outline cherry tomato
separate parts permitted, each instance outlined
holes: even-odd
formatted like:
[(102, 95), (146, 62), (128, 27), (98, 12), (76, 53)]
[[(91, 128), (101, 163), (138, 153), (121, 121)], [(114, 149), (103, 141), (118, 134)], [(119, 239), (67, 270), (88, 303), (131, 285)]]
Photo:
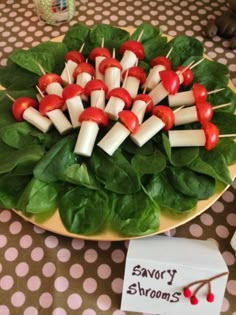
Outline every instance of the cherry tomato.
[(168, 107), (163, 105), (157, 105), (159, 106), (154, 106), (152, 110), (152, 114), (156, 116), (161, 119), (164, 123), (165, 125), (162, 129), (166, 131), (169, 130), (173, 127), (175, 119), (173, 111)]
[(131, 133), (136, 133), (139, 127), (139, 121), (136, 115), (132, 112), (128, 110), (124, 110), (118, 113), (118, 115), (120, 120)]
[(162, 81), (162, 83), (165, 89), (172, 95), (176, 94), (178, 90), (180, 85), (180, 81), (178, 76), (177, 73), (171, 70), (164, 70), (160, 72), (160, 77)]
[(93, 66), (86, 62), (81, 62), (83, 63), (78, 64), (75, 69), (73, 73), (73, 76), (75, 80), (79, 74), (83, 73), (87, 73), (91, 75), (93, 78), (95, 75), (95, 70)]
[(197, 83), (194, 83), (192, 89), (193, 93), (195, 101), (195, 102), (199, 102), (204, 101), (207, 99), (207, 91), (205, 87), (201, 84)]
[(12, 113), (14, 117), (17, 121), (23, 121), (23, 114), (26, 109), (30, 107), (37, 108), (38, 106), (38, 105), (37, 101), (31, 98), (27, 97), (18, 97), (14, 102), (12, 106)]
[(205, 122), (202, 126), (202, 127), (204, 131), (206, 140), (205, 145), (206, 150), (211, 150), (217, 145), (219, 138), (219, 129), (213, 123), (209, 122)]
[(107, 100), (108, 99), (112, 96), (119, 98), (123, 100), (125, 104), (125, 109), (129, 109), (131, 107), (132, 99), (128, 91), (125, 89), (121, 87), (122, 88), (115, 88), (108, 92), (107, 96)]
[(139, 80), (141, 85), (143, 85), (145, 83), (146, 79), (146, 75), (144, 71), (141, 67), (136, 66), (132, 67), (123, 72), (123, 74), (122, 75), (124, 79), (126, 76), (126, 75), (134, 77), (138, 79)]
[(92, 50), (89, 55), (89, 59), (93, 61), (94, 61), (96, 57), (104, 57), (106, 58), (111, 57), (111, 54), (109, 50), (103, 47), (97, 47), (93, 49)]
[(204, 122), (210, 121), (213, 115), (213, 109), (210, 103), (206, 102), (207, 101), (203, 101), (201, 102), (197, 102), (196, 105), (197, 113), (199, 122), (202, 124), (204, 124)]
[(80, 114), (79, 118), (79, 122), (88, 121), (92, 121), (98, 124), (99, 125), (104, 126), (104, 127), (108, 125), (108, 120), (107, 116), (103, 110), (99, 108), (93, 107), (88, 107)]
[(67, 100), (76, 96), (81, 95), (84, 91), (84, 90), (80, 85), (76, 84), (69, 84), (63, 89), (62, 96), (65, 99), (63, 100)]
[(86, 61), (85, 60), (85, 59), (83, 55), (80, 52), (73, 50), (68, 52), (67, 52), (65, 56), (65, 60), (67, 61), (71, 60), (78, 64)]
[(94, 79), (89, 81), (88, 82), (85, 86), (84, 90), (84, 94), (87, 96), (89, 96), (90, 95), (92, 91), (99, 90), (103, 90), (105, 93), (106, 94), (108, 90), (108, 88), (104, 82), (102, 80), (98, 79)]
[(189, 68), (185, 69), (185, 67), (184, 66), (180, 66), (178, 67), (177, 67), (176, 71), (183, 71), (182, 73), (184, 81), (183, 81), (182, 85), (184, 86), (188, 86), (193, 80), (193, 73), (191, 69)]
[(105, 58), (104, 61), (103, 59), (99, 66), (99, 71), (104, 75), (107, 68), (114, 67), (118, 68), (118, 69), (122, 70), (122, 67), (119, 61), (114, 58), (110, 57), (109, 58)]
[(43, 97), (39, 104), (39, 110), (42, 115), (46, 115), (46, 113), (56, 109), (62, 109), (64, 104), (64, 102), (63, 98), (57, 95), (51, 94), (49, 95), (45, 95), (47, 96)]
[(121, 55), (123, 55), (125, 51), (132, 51), (137, 57), (140, 60), (144, 59), (144, 49), (140, 42), (139, 42), (135, 40), (129, 40), (121, 44), (121, 45), (119, 50)]
[(134, 103), (137, 99), (138, 100), (144, 101), (147, 105), (146, 110), (146, 112), (150, 112), (152, 110), (153, 106), (153, 101), (151, 97), (149, 95), (145, 94), (138, 94), (134, 99)]
[(171, 70), (171, 63), (169, 59), (167, 57), (163, 56), (159, 56), (155, 57), (155, 58), (151, 60), (150, 65), (152, 67), (159, 65), (163, 65), (166, 69), (167, 70)]
[(38, 86), (41, 91), (44, 92), (47, 86), (52, 83), (56, 82), (60, 84), (62, 84), (62, 78), (58, 75), (54, 73), (48, 73), (43, 75), (39, 78), (38, 82)]

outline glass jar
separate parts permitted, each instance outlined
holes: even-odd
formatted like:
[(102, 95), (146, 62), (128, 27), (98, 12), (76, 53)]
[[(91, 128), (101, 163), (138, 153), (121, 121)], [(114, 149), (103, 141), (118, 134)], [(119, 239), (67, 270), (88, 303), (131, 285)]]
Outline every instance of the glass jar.
[(61, 23), (70, 21), (73, 18), (75, 10), (75, 0), (34, 0), (36, 11), (40, 21), (43, 20), (45, 23), (53, 25), (61, 24)]

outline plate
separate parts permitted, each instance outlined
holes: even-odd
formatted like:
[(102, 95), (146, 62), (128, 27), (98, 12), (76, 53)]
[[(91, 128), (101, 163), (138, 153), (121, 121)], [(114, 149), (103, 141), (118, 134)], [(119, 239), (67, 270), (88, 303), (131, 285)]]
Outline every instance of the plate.
[[(213, 195), (208, 199), (199, 201), (195, 209), (187, 213), (171, 215), (171, 216), (164, 212), (160, 212), (160, 226), (156, 232), (149, 234), (140, 236), (130, 237), (121, 236), (113, 231), (107, 230), (95, 235), (88, 236), (71, 233), (67, 231), (62, 222), (59, 215), (59, 212), (57, 211), (48, 219), (46, 221), (38, 223), (34, 217), (29, 218), (24, 216), (23, 213), (16, 210), (13, 210), (15, 213), (25, 220), (39, 227), (51, 232), (64, 236), (72, 238), (77, 238), (86, 240), (99, 241), (122, 241), (132, 239), (136, 239), (150, 236), (162, 233), (182, 225), (188, 222), (198, 216), (205, 211), (215, 202), (220, 198), (223, 193), (227, 190), (229, 186), (223, 188), (219, 188), (217, 193)], [(229, 171), (232, 179), (236, 178), (236, 164), (229, 166)], [(51, 40), (57, 42), (61, 42), (64, 36), (61, 36)], [(232, 90), (236, 92), (236, 89), (231, 81), (229, 81), (229, 86)], [(123, 28), (131, 33), (135, 30), (131, 27)], [(168, 40), (172, 38), (167, 36)], [(204, 57), (208, 58), (207, 56)]]

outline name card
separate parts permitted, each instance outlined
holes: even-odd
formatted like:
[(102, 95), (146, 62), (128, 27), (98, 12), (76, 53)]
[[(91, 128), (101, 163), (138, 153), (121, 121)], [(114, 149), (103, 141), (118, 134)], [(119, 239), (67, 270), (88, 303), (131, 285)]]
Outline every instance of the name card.
[(121, 305), (121, 310), (137, 312), (144, 312), (159, 315), (174, 315), (178, 314), (185, 315), (197, 315), (201, 314), (214, 315), (220, 314), (228, 276), (228, 269), (215, 243), (211, 241), (205, 241), (163, 236), (157, 236), (130, 241), (126, 260), (125, 272)]

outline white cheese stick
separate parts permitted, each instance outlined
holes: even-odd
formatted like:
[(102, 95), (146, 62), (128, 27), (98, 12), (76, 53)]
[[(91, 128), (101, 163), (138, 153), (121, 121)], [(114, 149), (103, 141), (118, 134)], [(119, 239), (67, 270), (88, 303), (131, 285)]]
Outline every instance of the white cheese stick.
[(139, 88), (140, 82), (141, 81), (133, 76), (127, 76), (125, 79), (123, 86), (123, 88), (127, 90), (132, 98), (135, 98), (137, 96)]
[(138, 59), (136, 55), (136, 54), (129, 50), (126, 50), (123, 55), (121, 60), (120, 63), (122, 67), (122, 70), (123, 72), (127, 70), (127, 69), (132, 67), (136, 65), (138, 61)]
[(139, 124), (141, 124), (143, 120), (146, 110), (147, 106), (147, 103), (145, 101), (141, 100), (135, 100), (132, 106), (131, 111), (135, 113), (139, 121)]
[(34, 126), (38, 129), (44, 133), (45, 133), (49, 130), (52, 125), (52, 124), (51, 120), (46, 117), (42, 115), (41, 115), (39, 111), (32, 107), (28, 107), (24, 112), (23, 115), (23, 119), (30, 123), (30, 124)]
[(175, 107), (184, 105), (185, 106), (190, 106), (194, 104), (195, 103), (195, 99), (192, 91), (183, 91), (185, 92), (181, 92), (174, 94), (176, 95), (169, 95), (168, 97), (168, 101), (169, 107)]
[(66, 101), (66, 103), (70, 119), (70, 120), (72, 124), (73, 128), (76, 128), (80, 126), (81, 124), (78, 119), (81, 113), (83, 112), (84, 108), (82, 101), (80, 96), (74, 96)]
[(137, 132), (131, 135), (131, 139), (140, 147), (142, 146), (148, 141), (162, 129), (165, 125), (163, 121), (161, 119), (154, 115), (153, 115), (150, 117), (141, 124)]
[(161, 81), (159, 73), (164, 70), (166, 69), (166, 67), (162, 65), (157, 65), (152, 68), (151, 68), (146, 80), (145, 85), (146, 86), (144, 86), (146, 90), (151, 90)]
[(60, 134), (64, 134), (68, 132), (68, 131), (72, 129), (72, 125), (71, 124), (67, 118), (64, 114), (61, 109), (54, 109), (56, 110), (48, 111), (46, 114), (52, 122), (53, 124)]
[(75, 153), (83, 156), (87, 156), (87, 157), (91, 156), (96, 139), (97, 135), (99, 131), (99, 126), (96, 122), (90, 121), (83, 121), (80, 128), (76, 143), (74, 150)]
[(175, 121), (175, 126), (181, 125), (198, 121), (198, 115), (197, 111), (196, 106), (190, 106), (192, 107), (188, 107), (175, 112), (174, 111)]
[(123, 110), (125, 106), (125, 102), (120, 98), (113, 96), (111, 96), (104, 110), (107, 115), (109, 119), (113, 120), (117, 120), (118, 118), (118, 113)]
[(115, 67), (110, 67), (105, 70), (104, 79), (104, 81), (108, 88), (108, 91), (110, 91), (115, 88), (120, 87), (121, 77), (121, 72), (119, 68)]
[(77, 84), (84, 88), (87, 83), (92, 79), (92, 77), (89, 73), (85, 72), (82, 72), (78, 74), (76, 78), (76, 84)]
[(104, 90), (100, 89), (102, 90), (97, 90), (91, 91), (90, 98), (90, 106), (93, 107), (98, 107), (96, 108), (104, 109), (105, 107), (106, 97), (105, 99), (105, 94)]
[(116, 122), (114, 125), (103, 138), (99, 141), (97, 145), (102, 149), (108, 154), (111, 156), (113, 155), (113, 154), (119, 147), (128, 136), (129, 136), (130, 132), (124, 125), (119, 122)]
[(63, 70), (61, 74), (61, 77), (64, 84), (69, 84), (74, 82), (74, 80), (73, 73), (77, 65), (77, 63), (71, 60), (68, 60), (66, 63), (66, 65)]
[(170, 130), (169, 133), (169, 139), (171, 147), (177, 147), (200, 146), (204, 146), (206, 142), (206, 139), (204, 130)]
[(104, 75), (99, 71), (99, 67), (100, 63), (107, 57), (102, 56), (99, 56), (95, 57), (95, 78), (104, 81)]
[(148, 95), (152, 98), (154, 106), (155, 105), (156, 105), (160, 103), (164, 98), (168, 96), (169, 92), (165, 89), (161, 81), (157, 86), (153, 87), (155, 88), (151, 90)]
[(49, 84), (48, 85), (45, 90), (46, 90), (47, 94), (54, 94), (59, 96), (62, 97), (63, 88), (58, 82), (54, 82)]

